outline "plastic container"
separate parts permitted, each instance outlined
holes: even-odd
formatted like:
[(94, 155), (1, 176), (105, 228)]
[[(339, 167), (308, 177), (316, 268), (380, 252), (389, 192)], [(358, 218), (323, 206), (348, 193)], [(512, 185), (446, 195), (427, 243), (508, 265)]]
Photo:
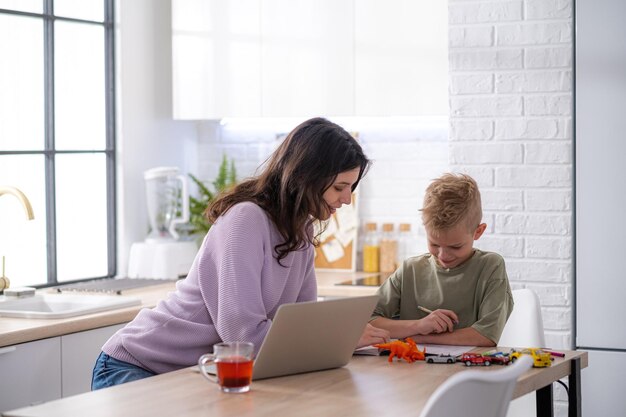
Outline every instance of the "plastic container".
[(363, 272), (379, 272), (379, 255), (380, 249), (378, 239), (376, 223), (365, 223), (365, 229), (363, 251)]

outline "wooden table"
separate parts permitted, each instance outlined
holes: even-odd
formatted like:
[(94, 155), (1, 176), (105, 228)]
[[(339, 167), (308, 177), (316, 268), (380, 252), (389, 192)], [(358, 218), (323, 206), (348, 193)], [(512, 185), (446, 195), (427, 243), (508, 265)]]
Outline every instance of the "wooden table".
[[(303, 416), (346, 415), (379, 417), (388, 415), (417, 416), (435, 389), (449, 377), (468, 368), (461, 364), (438, 364), (394, 362), (389, 364), (386, 357), (374, 356), (355, 356), (346, 367), (332, 370), (254, 381), (250, 392), (245, 394), (225, 394), (220, 392), (215, 384), (207, 382), (193, 367), (97, 391), (74, 396), (38, 405), (5, 412), (4, 417), (130, 416), (135, 417), (174, 416), (262, 416), (273, 417), (293, 415)], [(537, 390), (539, 415), (552, 416), (552, 382), (568, 376), (570, 384), (570, 416), (580, 416), (580, 369), (588, 366), (587, 352), (567, 351), (564, 358), (556, 358), (551, 367), (531, 369), (521, 376), (514, 392), (515, 398)], [(499, 368), (495, 365), (490, 367), (473, 367), (489, 372)]]

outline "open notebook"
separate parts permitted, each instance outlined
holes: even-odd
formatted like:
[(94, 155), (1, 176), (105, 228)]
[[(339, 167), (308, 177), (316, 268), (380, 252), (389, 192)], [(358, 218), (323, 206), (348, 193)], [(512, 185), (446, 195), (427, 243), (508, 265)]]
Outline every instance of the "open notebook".
[[(419, 350), (425, 349), (426, 355), (443, 355), (458, 356), (475, 348), (475, 346), (461, 346), (449, 345), (427, 344), (418, 344)], [(354, 355), (383, 355), (388, 353), (388, 351), (383, 351), (371, 345), (354, 350)]]

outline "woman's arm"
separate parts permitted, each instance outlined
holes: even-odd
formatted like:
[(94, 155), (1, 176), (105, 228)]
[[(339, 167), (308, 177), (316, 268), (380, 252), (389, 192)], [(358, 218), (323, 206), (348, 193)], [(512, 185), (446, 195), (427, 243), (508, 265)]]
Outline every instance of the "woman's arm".
[(303, 281), (302, 286), (298, 295), (296, 302), (311, 301), (317, 301), (317, 282), (314, 267), (314, 247), (312, 246), (307, 249), (308, 253), (307, 264), (305, 274)]
[(209, 232), (208, 241), (199, 264), (199, 283), (205, 304), (221, 340), (236, 341), (248, 341), (254, 343), (256, 350), (260, 347), (271, 324), (264, 303), (261, 288), (261, 276), (266, 258), (266, 248), (271, 248), (269, 241), (270, 232), (266, 215), (261, 208), (251, 203), (242, 203), (234, 206), (218, 219)]

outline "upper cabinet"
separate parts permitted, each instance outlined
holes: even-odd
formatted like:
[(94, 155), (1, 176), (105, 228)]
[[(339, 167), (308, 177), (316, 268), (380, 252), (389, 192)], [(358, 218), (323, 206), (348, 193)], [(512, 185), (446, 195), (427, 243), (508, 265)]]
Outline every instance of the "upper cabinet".
[(261, 37), (262, 116), (275, 117), (328, 115), (345, 116), (354, 114), (354, 85), (353, 81), (354, 67), (353, 45), (354, 41), (353, 2), (342, 0), (262, 0), (261, 23)]
[(405, 116), (448, 115), (448, 14), (446, 1), (434, 0), (419, 1), (413, 0), (355, 0), (355, 16), (354, 50), (355, 116)]
[(261, 85), (260, 0), (172, 0), (172, 46), (173, 118), (178, 119), (213, 119), (225, 117), (249, 117), (261, 115)]
[(228, 117), (390, 116), (447, 114), (447, 3), (436, 0), (421, 2), (406, 0), (172, 0), (173, 111), (175, 119), (216, 119)]

